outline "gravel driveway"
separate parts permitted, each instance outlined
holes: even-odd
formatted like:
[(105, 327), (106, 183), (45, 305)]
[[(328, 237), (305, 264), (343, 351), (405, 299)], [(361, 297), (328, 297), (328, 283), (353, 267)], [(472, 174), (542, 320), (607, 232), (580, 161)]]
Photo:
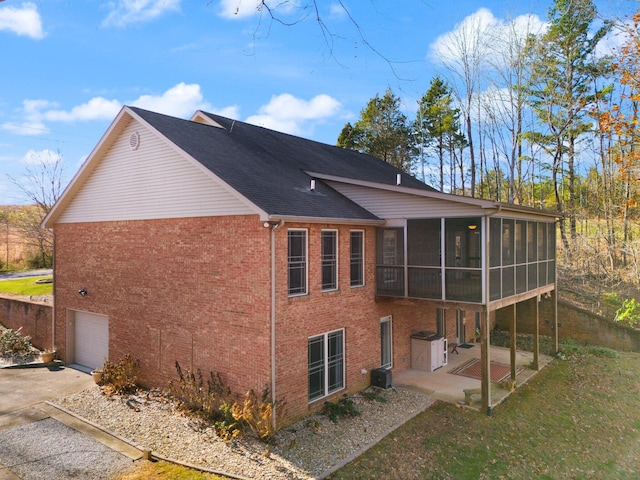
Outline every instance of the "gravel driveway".
[(85, 479), (107, 479), (132, 465), (132, 461), (125, 456), (110, 449), (94, 439), (71, 428), (52, 418), (47, 418), (36, 422), (4, 430), (0, 434), (0, 463), (22, 480), (53, 480), (74, 478)]
[[(81, 479), (105, 479), (132, 465), (132, 458), (104, 445), (105, 440), (95, 433), (87, 434), (88, 429), (70, 422), (63, 414), (42, 402), (96, 386), (90, 376), (82, 372), (60, 366), (49, 366), (49, 368), (0, 368), (0, 480), (30, 479), (47, 480), (76, 478)], [(72, 428), (66, 423), (79, 429)]]

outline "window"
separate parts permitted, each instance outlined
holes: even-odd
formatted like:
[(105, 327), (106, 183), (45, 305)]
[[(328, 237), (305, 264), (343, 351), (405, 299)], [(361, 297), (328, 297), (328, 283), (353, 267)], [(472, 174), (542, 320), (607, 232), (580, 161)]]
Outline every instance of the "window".
[(381, 348), (381, 368), (392, 368), (392, 317), (388, 316), (380, 319)]
[(321, 233), (321, 254), (322, 276), (322, 290), (324, 291), (337, 289), (338, 268), (337, 261), (337, 231), (333, 230), (323, 230)]
[(350, 231), (350, 283), (351, 287), (364, 286), (364, 231)]
[(299, 295), (303, 295), (307, 293), (307, 230), (288, 230), (288, 293), (290, 296)]
[(308, 338), (308, 386), (309, 390), (308, 395), (309, 403), (344, 388), (344, 329), (335, 331)]

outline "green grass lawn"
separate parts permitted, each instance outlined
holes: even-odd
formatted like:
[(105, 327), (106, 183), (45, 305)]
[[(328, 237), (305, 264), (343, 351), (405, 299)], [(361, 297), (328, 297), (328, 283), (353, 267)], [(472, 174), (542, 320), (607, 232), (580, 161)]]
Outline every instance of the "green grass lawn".
[(494, 410), (492, 417), (470, 412), (450, 404), (438, 403), (394, 432), (360, 457), (329, 478), (334, 480), (379, 478), (394, 479), (640, 479), (640, 355), (623, 353), (610, 357), (611, 351), (595, 350), (598, 355), (573, 355), (566, 361), (556, 360)]
[(23, 296), (37, 296), (52, 295), (53, 291), (53, 283), (36, 284), (35, 282), (38, 280), (47, 278), (51, 280), (52, 276), (43, 276), (41, 277), (35, 277), (19, 279), (5, 280), (0, 281), (0, 294), (5, 293)]

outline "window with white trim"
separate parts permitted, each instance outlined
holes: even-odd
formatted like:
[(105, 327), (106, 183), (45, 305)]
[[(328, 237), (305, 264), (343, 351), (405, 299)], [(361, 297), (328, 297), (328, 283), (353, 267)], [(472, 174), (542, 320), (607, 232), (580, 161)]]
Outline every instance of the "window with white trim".
[(338, 257), (338, 241), (337, 243), (338, 234), (337, 230), (321, 230), (321, 259), (322, 281), (322, 290), (325, 291), (336, 290), (338, 287), (338, 265), (337, 261)]
[(364, 231), (358, 230), (354, 230), (350, 232), (350, 283), (351, 287), (364, 286)]
[(388, 316), (380, 318), (381, 355), (381, 368), (392, 368), (392, 360), (393, 356), (392, 349), (392, 316)]
[(315, 401), (341, 389), (345, 387), (344, 380), (345, 375), (344, 350), (344, 329), (338, 330), (308, 338), (308, 398), (309, 402)]
[(307, 293), (307, 231), (304, 229), (290, 229), (288, 232), (288, 292), (289, 296), (304, 295)]

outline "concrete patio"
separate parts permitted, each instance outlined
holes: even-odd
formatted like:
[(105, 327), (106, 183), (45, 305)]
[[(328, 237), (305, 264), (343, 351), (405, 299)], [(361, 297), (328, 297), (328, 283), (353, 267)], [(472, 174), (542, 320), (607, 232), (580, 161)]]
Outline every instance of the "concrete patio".
[[(436, 399), (452, 403), (464, 403), (465, 398), (464, 389), (476, 389), (481, 387), (480, 380), (450, 373), (450, 371), (475, 358), (480, 358), (480, 345), (476, 344), (469, 348), (457, 347), (457, 353), (452, 353), (450, 348), (448, 364), (432, 372), (412, 369), (397, 373), (393, 373), (393, 386), (422, 392)], [(525, 367), (523, 371), (518, 373), (516, 379), (516, 386), (518, 387), (525, 383), (538, 372), (529, 368), (533, 358), (533, 352), (516, 351), (516, 367)], [(510, 365), (510, 348), (490, 346), (490, 361), (504, 365)], [(512, 391), (504, 388), (500, 384), (491, 382), (491, 406), (499, 405)], [(541, 369), (553, 360), (550, 356), (539, 355), (539, 364)], [(479, 403), (476, 403), (475, 407), (479, 407)]]

